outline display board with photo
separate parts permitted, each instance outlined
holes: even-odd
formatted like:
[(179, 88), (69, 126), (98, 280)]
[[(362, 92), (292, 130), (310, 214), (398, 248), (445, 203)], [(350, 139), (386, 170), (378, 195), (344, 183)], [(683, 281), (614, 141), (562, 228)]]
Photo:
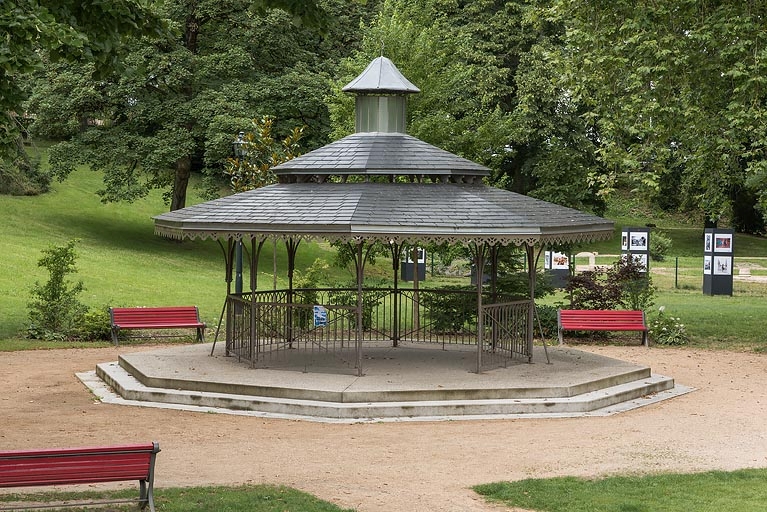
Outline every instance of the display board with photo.
[(728, 234), (722, 234), (716, 233), (714, 236), (714, 252), (732, 252), (732, 235)]
[(710, 275), (712, 272), (712, 257), (710, 256), (704, 256), (704, 263), (703, 268), (704, 274), (706, 274)]
[(733, 290), (734, 242), (734, 230), (727, 228), (706, 228), (704, 232), (703, 293), (709, 295), (732, 295)]
[(730, 275), (732, 271), (732, 259), (728, 256), (715, 256), (713, 263), (713, 275)]
[(648, 232), (636, 232), (638, 233), (631, 232), (629, 238), (629, 251), (646, 251), (648, 247)]
[(563, 253), (553, 252), (552, 257), (551, 268), (554, 270), (569, 270), (569, 257)]
[(640, 265), (645, 269), (647, 269), (648, 263), (648, 255), (646, 254), (633, 254), (633, 259), (636, 264)]

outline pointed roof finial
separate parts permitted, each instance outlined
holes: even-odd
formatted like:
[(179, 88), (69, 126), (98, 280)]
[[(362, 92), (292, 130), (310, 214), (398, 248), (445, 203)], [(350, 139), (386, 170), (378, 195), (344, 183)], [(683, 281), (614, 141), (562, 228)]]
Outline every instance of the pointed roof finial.
[(400, 94), (411, 93), (417, 93), (421, 90), (405, 78), (390, 59), (382, 56), (373, 60), (362, 73), (343, 88), (343, 92), (360, 93), (373, 93), (377, 94), (396, 93)]

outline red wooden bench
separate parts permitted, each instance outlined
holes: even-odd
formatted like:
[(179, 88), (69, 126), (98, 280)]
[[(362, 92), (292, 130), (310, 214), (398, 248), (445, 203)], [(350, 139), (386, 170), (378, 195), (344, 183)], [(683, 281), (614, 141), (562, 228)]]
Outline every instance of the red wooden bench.
[(112, 340), (116, 346), (118, 342), (118, 335), (121, 330), (139, 330), (162, 329), (193, 328), (197, 330), (197, 340), (203, 343), (206, 324), (200, 320), (198, 307), (194, 306), (176, 306), (174, 307), (143, 307), (121, 308), (110, 308)]
[(644, 311), (638, 310), (575, 310), (559, 309), (558, 314), (558, 333), (559, 343), (563, 344), (563, 331), (642, 331), (642, 344), (648, 346), (648, 331)]
[(83, 484), (138, 480), (140, 488), (140, 495), (138, 499), (105, 500), (73, 503), (25, 504), (21, 501), (8, 508), (0, 508), (0, 510), (25, 510), (29, 508), (57, 508), (87, 505), (138, 502), (142, 510), (148, 505), (151, 512), (155, 512), (153, 497), (154, 470), (156, 454), (160, 451), (158, 442), (148, 444), (100, 447), (64, 448), (12, 451), (0, 452), (0, 487), (6, 488), (21, 487)]

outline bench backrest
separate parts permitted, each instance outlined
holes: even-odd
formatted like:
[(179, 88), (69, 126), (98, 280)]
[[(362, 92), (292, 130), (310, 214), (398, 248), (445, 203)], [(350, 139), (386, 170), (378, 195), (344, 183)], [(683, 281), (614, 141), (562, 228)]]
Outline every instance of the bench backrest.
[(160, 451), (158, 442), (149, 444), (117, 446), (12, 451), (0, 452), (0, 487), (13, 487), (105, 482), (137, 480), (148, 480), (153, 470), (155, 455)]
[(110, 308), (111, 321), (113, 325), (128, 324), (142, 324), (150, 326), (154, 323), (160, 325), (169, 323), (190, 324), (201, 323), (199, 316), (199, 312), (197, 306), (175, 306), (172, 307)]
[(645, 319), (644, 312), (640, 310), (569, 310), (563, 309), (559, 311), (559, 321), (562, 328), (569, 329), (586, 328), (591, 325), (597, 326), (614, 325), (645, 327)]

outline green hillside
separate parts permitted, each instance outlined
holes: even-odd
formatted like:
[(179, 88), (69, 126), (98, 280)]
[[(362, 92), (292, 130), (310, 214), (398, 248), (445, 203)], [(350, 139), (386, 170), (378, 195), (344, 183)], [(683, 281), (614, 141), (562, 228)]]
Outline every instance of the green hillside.
[[(168, 211), (159, 192), (132, 204), (102, 204), (95, 192), (102, 186), (101, 176), (91, 171), (77, 170), (63, 183), (55, 183), (50, 193), (34, 197), (0, 196), (0, 215), (5, 220), (0, 226), (0, 244), (3, 254), (0, 264), (0, 338), (12, 337), (27, 327), (26, 305), (30, 298), (30, 291), (35, 281), (45, 282), (48, 276), (45, 271), (37, 266), (42, 250), (53, 245), (62, 245), (72, 238), (81, 240), (76, 246), (78, 275), (87, 287), (80, 300), (92, 307), (110, 306), (198, 305), (204, 320), (213, 325), (218, 321), (226, 290), (223, 251), (216, 241), (173, 241), (154, 234), (152, 216)], [(306, 268), (318, 257), (333, 257), (330, 253), (316, 244), (303, 242), (297, 257), (298, 268)], [(267, 244), (262, 254), (259, 287), (272, 287), (272, 245)], [(278, 278), (285, 276), (286, 262), (283, 245), (278, 245)], [(350, 276), (337, 268), (331, 277), (347, 280)], [(189, 203), (201, 200), (193, 195)]]

